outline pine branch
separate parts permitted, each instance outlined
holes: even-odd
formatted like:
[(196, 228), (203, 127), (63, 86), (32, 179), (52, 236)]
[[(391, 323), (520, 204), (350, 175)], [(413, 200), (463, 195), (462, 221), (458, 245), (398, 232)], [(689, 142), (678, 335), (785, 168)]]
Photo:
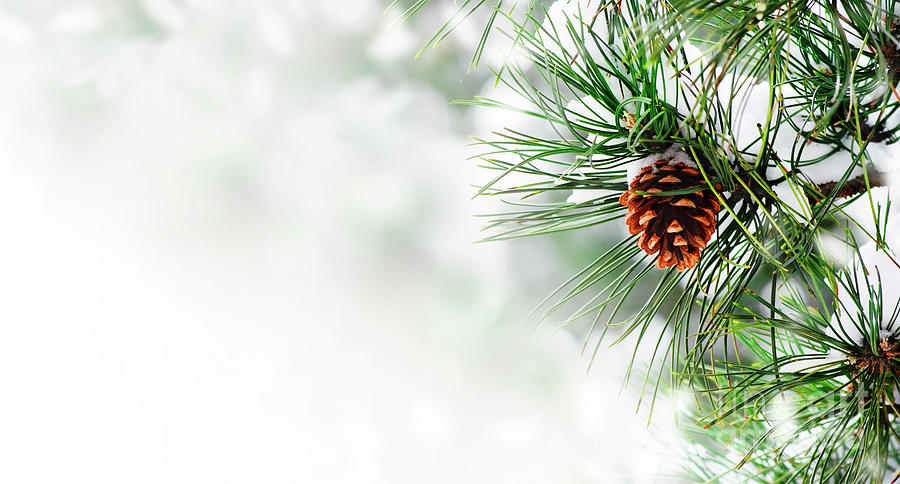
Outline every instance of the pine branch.
[[(828, 195), (834, 193), (834, 198), (845, 198), (864, 193), (871, 187), (877, 187), (886, 186), (888, 183), (887, 175), (878, 171), (871, 171), (864, 175), (860, 175), (847, 181), (842, 184), (839, 182), (830, 182), (814, 185), (819, 194)], [(816, 193), (810, 192), (807, 195), (810, 206), (823, 201)]]
[[(753, 0), (609, 0), (528, 1), (525, 11), (495, 7), (476, 50), (475, 65), (491, 28), (514, 44), (516, 56), (494, 70), (498, 82), (520, 96), (524, 106), (481, 98), (467, 103), (476, 107), (509, 108), (545, 124), (539, 135), (514, 127), (498, 126), (493, 139), (476, 138), (486, 152), (476, 158), (495, 175), (476, 194), (501, 198), (510, 208), (487, 219), (488, 241), (614, 224), (644, 233), (641, 245), (612, 229), (594, 232), (612, 247), (595, 249), (592, 262), (539, 305), (537, 316), (542, 321), (565, 309), (560, 323), (591, 320), (585, 343), (600, 352), (603, 342), (646, 344), (654, 350), (644, 371), (633, 358), (625, 374), (641, 373), (652, 405), (658, 391), (688, 384), (700, 403), (696, 417), (707, 424), (689, 436), (709, 449), (710, 456), (695, 460), (692, 474), (704, 481), (744, 479), (759, 482), (881, 482), (885, 471), (900, 465), (900, 403), (890, 396), (900, 388), (900, 371), (872, 371), (900, 365), (900, 303), (890, 315), (879, 284), (867, 277), (880, 274), (856, 259), (844, 269), (826, 258), (825, 236), (837, 238), (859, 253), (856, 227), (882, 247), (890, 205), (869, 197), (876, 236), (863, 229), (865, 220), (848, 219), (844, 209), (871, 188), (888, 184), (888, 176), (875, 168), (900, 135), (900, 98), (895, 89), (900, 53), (897, 47), (899, 0), (799, 0), (792, 2), (760, 2)], [(655, 268), (649, 257), (659, 237), (672, 252), (707, 244), (680, 272)], [(428, 45), (439, 43), (463, 17), (494, 2), (472, 0)], [(695, 167), (660, 160), (673, 147)], [(722, 209), (699, 215), (700, 191)], [(701, 240), (693, 237), (697, 223), (710, 228)], [(815, 184), (804, 173), (838, 181)], [(866, 162), (867, 175), (850, 178)], [(411, 0), (413, 12), (429, 0)], [(629, 204), (628, 218), (619, 201)], [(791, 203), (805, 197), (810, 205)], [(735, 460), (731, 446), (742, 452)]]

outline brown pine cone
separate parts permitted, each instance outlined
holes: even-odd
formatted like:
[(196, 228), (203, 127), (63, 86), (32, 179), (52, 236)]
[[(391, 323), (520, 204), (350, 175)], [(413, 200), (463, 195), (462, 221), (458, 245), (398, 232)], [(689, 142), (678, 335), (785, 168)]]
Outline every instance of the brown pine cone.
[[(638, 242), (639, 247), (649, 254), (659, 253), (656, 264), (660, 269), (676, 266), (679, 271), (694, 267), (699, 261), (700, 253), (712, 236), (716, 227), (716, 217), (721, 206), (713, 193), (703, 187), (704, 181), (698, 169), (672, 157), (660, 159), (650, 166), (644, 167), (630, 183), (630, 189), (621, 195), (619, 203), (628, 207), (626, 223), (632, 235), (643, 232)], [(698, 186), (694, 193), (666, 196), (641, 195), (634, 192), (656, 193), (686, 189)]]

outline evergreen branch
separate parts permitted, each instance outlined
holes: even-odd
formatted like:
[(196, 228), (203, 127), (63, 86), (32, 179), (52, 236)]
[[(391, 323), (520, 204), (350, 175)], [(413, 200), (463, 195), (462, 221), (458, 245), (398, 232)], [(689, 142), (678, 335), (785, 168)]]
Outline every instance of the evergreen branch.
[(843, 183), (837, 182), (830, 182), (814, 185), (817, 193), (811, 191), (807, 193), (808, 201), (812, 205), (822, 200), (819, 195), (826, 195), (828, 199), (839, 198), (845, 198), (864, 193), (873, 187), (887, 186), (888, 182), (886, 174), (876, 171), (866, 174), (869, 176), (860, 175)]
[[(562, 0), (549, 8), (532, 1), (526, 12), (494, 8), (469, 67), (478, 63), (491, 29), (510, 40), (519, 55), (493, 71), (498, 81), (520, 96), (525, 105), (475, 98), (468, 106), (511, 109), (545, 125), (540, 136), (514, 127), (475, 140), (485, 151), (475, 158), (494, 175), (476, 194), (500, 198), (507, 209), (486, 216), (485, 241), (553, 233), (612, 223), (647, 236), (643, 217), (664, 201), (692, 205), (698, 191), (714, 198), (723, 211), (712, 214), (702, 256), (686, 272), (654, 269), (652, 245), (633, 236), (612, 235), (611, 247), (534, 308), (536, 323), (554, 318), (561, 324), (590, 320), (583, 351), (596, 355), (604, 344), (635, 344), (625, 381), (640, 373), (642, 398), (653, 410), (658, 394), (685, 385), (693, 390), (702, 427), (685, 432), (710, 453), (689, 462), (689, 474), (702, 481), (742, 479), (755, 482), (879, 482), (888, 468), (900, 464), (900, 397), (900, 342), (896, 325), (900, 302), (887, 300), (879, 271), (868, 270), (858, 251), (863, 238), (884, 246), (890, 204), (876, 204), (870, 188), (887, 185), (887, 175), (873, 168), (874, 145), (886, 146), (900, 138), (900, 99), (895, 88), (900, 66), (898, 0), (759, 2), (755, 0), (671, 0), (667, 2)], [(703, 180), (679, 177), (676, 188), (652, 185), (664, 176), (642, 170), (640, 188), (633, 184), (631, 164), (653, 163), (673, 145), (681, 145)], [(826, 236), (858, 252), (846, 269), (825, 257)], [(848, 216), (851, 204), (867, 192), (874, 226)], [(458, 21), (487, 2), (471, 0), (430, 42), (441, 42)], [(836, 160), (834, 182), (812, 183), (807, 175)], [(652, 346), (646, 369), (640, 366), (638, 346)], [(415, 0), (412, 8), (421, 8), (428, 0)]]

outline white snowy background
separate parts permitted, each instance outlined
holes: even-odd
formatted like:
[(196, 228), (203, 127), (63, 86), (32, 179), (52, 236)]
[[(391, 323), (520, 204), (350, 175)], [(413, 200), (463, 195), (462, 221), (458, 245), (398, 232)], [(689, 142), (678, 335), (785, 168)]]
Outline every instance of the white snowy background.
[[(630, 394), (618, 395), (629, 348), (601, 352), (590, 374), (577, 333), (521, 322), (533, 303), (571, 272), (548, 240), (474, 245), (481, 222), (471, 215), (486, 206), (469, 200), (475, 163), (466, 162), (466, 135), (485, 122), (447, 101), (476, 94), (485, 73), (466, 76), (465, 68), (476, 34), (463, 32), (447, 46), (413, 62), (413, 54), (438, 26), (439, 13), (409, 26), (393, 24), (376, 0), (12, 0), (0, 2), (0, 385), (0, 483), (577, 483), (650, 482), (662, 464), (658, 450), (644, 446), (665, 439), (658, 427), (649, 432)], [(660, 405), (655, 412), (663, 422), (670, 411)]]

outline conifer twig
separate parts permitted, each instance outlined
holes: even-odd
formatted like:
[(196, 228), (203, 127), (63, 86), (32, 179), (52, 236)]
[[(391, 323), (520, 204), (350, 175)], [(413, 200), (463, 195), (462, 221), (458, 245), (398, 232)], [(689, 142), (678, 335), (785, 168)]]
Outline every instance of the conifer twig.
[[(885, 186), (889, 183), (887, 177), (883, 172), (875, 171), (868, 172), (868, 177), (861, 175), (851, 179), (844, 183), (835, 195), (836, 198), (844, 198), (863, 193), (870, 187), (876, 187)], [(820, 193), (827, 194), (832, 192), (838, 184), (838, 182), (829, 182), (815, 185)], [(808, 193), (808, 202), (812, 205), (818, 201), (814, 193)]]

